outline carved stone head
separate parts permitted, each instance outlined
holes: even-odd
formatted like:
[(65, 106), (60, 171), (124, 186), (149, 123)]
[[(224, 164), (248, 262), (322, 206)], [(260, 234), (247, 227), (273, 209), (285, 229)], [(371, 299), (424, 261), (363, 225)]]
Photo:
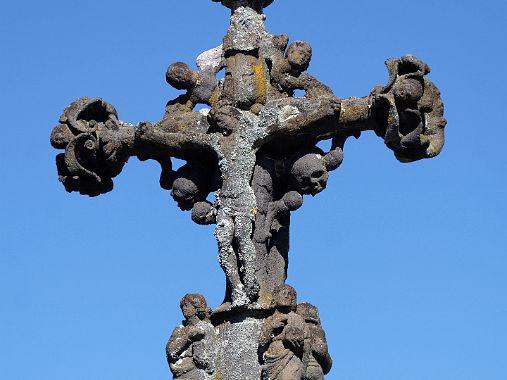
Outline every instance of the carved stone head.
[(180, 307), (183, 314), (186, 320), (189, 320), (195, 317), (200, 318), (198, 319), (203, 320), (206, 318), (208, 311), (208, 307), (205, 299), (203, 295), (197, 294), (186, 294), (180, 302)]
[(311, 60), (312, 54), (312, 50), (311, 45), (303, 41), (295, 41), (289, 45), (287, 52), (287, 57), (288, 61), (291, 66), (293, 72), (296, 76), (307, 70), (309, 66)]
[(173, 87), (179, 90), (189, 90), (196, 86), (197, 78), (197, 74), (193, 72), (187, 64), (182, 62), (177, 62), (170, 65), (166, 73), (166, 81)]
[(311, 195), (315, 195), (325, 189), (329, 175), (324, 162), (322, 153), (314, 149), (313, 151), (304, 151), (299, 154), (299, 158), (295, 160), (290, 170), (290, 173), (293, 186), (295, 186), (297, 190), (303, 194)]
[(172, 197), (177, 203), (179, 208), (184, 211), (191, 210), (193, 206), (196, 202), (204, 200), (208, 192), (208, 185), (206, 179), (209, 177), (202, 166), (195, 164), (187, 163), (176, 171), (171, 193)]
[(297, 303), (297, 296), (296, 291), (293, 287), (284, 284), (276, 287), (273, 293), (273, 299), (272, 303), (275, 308), (285, 310), (295, 310)]
[(297, 305), (296, 313), (298, 314), (305, 319), (305, 322), (317, 325), (320, 325), (321, 322), (318, 310), (315, 306), (309, 303), (305, 302)]
[(177, 203), (179, 208), (184, 211), (191, 210), (196, 201), (196, 197), (199, 195), (199, 190), (196, 183), (190, 179), (184, 177), (180, 177), (175, 179), (172, 190), (171, 194), (174, 199)]

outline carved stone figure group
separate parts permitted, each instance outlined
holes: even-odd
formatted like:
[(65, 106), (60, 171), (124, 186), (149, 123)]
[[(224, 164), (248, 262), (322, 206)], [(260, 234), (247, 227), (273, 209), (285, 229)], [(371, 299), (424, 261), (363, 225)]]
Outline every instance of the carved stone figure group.
[[(325, 333), (321, 326), (319, 314), (316, 307), (306, 302), (297, 304), (295, 289), (288, 285), (281, 285), (275, 289), (269, 317), (263, 318), (261, 332), (257, 338), (262, 380), (322, 380), (331, 369), (332, 361), (328, 351)], [(185, 319), (182, 325), (174, 330), (166, 347), (167, 360), (175, 379), (198, 380), (215, 379), (221, 377), (217, 363), (220, 359), (219, 341), (220, 337), (219, 329), (214, 327), (210, 319), (210, 311), (203, 296), (196, 294), (187, 294), (181, 301), (180, 305)]]
[(320, 318), (316, 307), (308, 303), (296, 304), (296, 290), (286, 284), (275, 288), (273, 300), (274, 313), (264, 321), (261, 334), (259, 351), (263, 359), (262, 380), (290, 380), (294, 379), (315, 380), (322, 380), (331, 369), (332, 361), (328, 351), (325, 335), (320, 323)]

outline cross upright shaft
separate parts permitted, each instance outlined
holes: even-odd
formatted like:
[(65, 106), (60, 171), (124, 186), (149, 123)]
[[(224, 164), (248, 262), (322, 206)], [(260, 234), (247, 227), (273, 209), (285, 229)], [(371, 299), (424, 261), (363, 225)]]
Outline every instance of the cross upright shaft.
[[(165, 77), (170, 85), (186, 92), (167, 104), (163, 118), (155, 123), (144, 122), (135, 126), (118, 120), (115, 108), (100, 99), (81, 98), (66, 108), (51, 136), (53, 147), (66, 149), (56, 157), (59, 176), (67, 190), (94, 196), (112, 190), (112, 178), (119, 174), (130, 155), (159, 161), (162, 169), (160, 185), (170, 191), (181, 210), (192, 210), (192, 219), (198, 224), (215, 224), (220, 264), (226, 276), (226, 294), (223, 303), (210, 315), (204, 300), (193, 294), (181, 301), (188, 329), (176, 330), (168, 345), (168, 359), (175, 377), (199, 379), (221, 374), (222, 379), (256, 379), (260, 377), (276, 379), (322, 378), (332, 365), (326, 349), (319, 353), (316, 347), (327, 347), (316, 309), (307, 303), (297, 307), (295, 291), (285, 284), (288, 262), (290, 213), (301, 207), (304, 195), (315, 195), (325, 189), (329, 173), (342, 165), (344, 144), (349, 136), (359, 137), (362, 131), (373, 130), (395, 154), (400, 161), (408, 162), (437, 155), (443, 147), (443, 106), (438, 90), (426, 77), (429, 67), (412, 55), (386, 61), (390, 77), (387, 86), (377, 86), (364, 98), (338, 99), (329, 88), (307, 73), (312, 54), (310, 45), (299, 40), (289, 44), (287, 35), (273, 35), (266, 31), (262, 11), (272, 0), (221, 0), (222, 4), (231, 9), (231, 24), (221, 46), (200, 55), (197, 60), (198, 71), (194, 72), (183, 62), (171, 64)], [(183, 353), (198, 343), (207, 358), (207, 365), (199, 364), (198, 357)], [(238, 352), (244, 352), (240, 372), (216, 358), (226, 357), (233, 361)], [(324, 152), (316, 146), (320, 140), (332, 139), (331, 151)], [(177, 170), (172, 168), (171, 157), (183, 159), (187, 163)], [(233, 351), (223, 342), (238, 339)], [(192, 111), (198, 103), (210, 107), (197, 112)], [(217, 72), (225, 69), (225, 79), (217, 80)], [(295, 90), (304, 90), (305, 96), (294, 96)], [(210, 325), (218, 329), (217, 337), (210, 332)], [(215, 191), (216, 199), (207, 199)], [(201, 325), (201, 334), (193, 331)], [(248, 339), (243, 335), (246, 330), (250, 331)]]

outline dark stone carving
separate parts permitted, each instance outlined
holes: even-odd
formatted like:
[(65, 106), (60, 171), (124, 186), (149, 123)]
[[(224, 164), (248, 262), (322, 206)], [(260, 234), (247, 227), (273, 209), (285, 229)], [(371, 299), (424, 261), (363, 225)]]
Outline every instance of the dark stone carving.
[(185, 319), (182, 325), (178, 327), (174, 330), (166, 347), (166, 353), (168, 362), (175, 379), (198, 380), (209, 380), (214, 379), (217, 344), (217, 340), (215, 330), (209, 319), (210, 311), (203, 296), (198, 294), (187, 294), (181, 301), (180, 306)]
[(305, 340), (304, 344), (303, 367), (303, 371), (302, 380), (320, 380), (324, 379), (324, 375), (330, 372), (332, 365), (332, 360), (328, 351), (327, 343), (324, 330), (322, 329), (319, 315), (316, 307), (308, 303), (302, 303), (297, 305), (296, 313), (305, 319), (308, 335)]
[(118, 121), (116, 111), (113, 106), (99, 99), (80, 98), (66, 108), (59, 120), (60, 124), (53, 129), (51, 136), (51, 144), (56, 148), (65, 149), (65, 153), (57, 155), (57, 166), (60, 181), (64, 184), (67, 191), (78, 191), (82, 194), (95, 196), (112, 190), (113, 185), (112, 178), (119, 174), (131, 153), (131, 149), (134, 143), (134, 126), (124, 124)]
[[(271, 35), (265, 28), (263, 11), (273, 0), (213, 0), (231, 9), (231, 23), (221, 45), (197, 56), (197, 72), (181, 61), (170, 65), (166, 74), (167, 83), (183, 93), (167, 103), (162, 120), (131, 125), (119, 120), (115, 108), (99, 98), (81, 98), (66, 108), (51, 136), (51, 145), (66, 152), (57, 156), (58, 175), (66, 190), (94, 196), (112, 190), (114, 176), (119, 174), (130, 155), (143, 160), (156, 160), (161, 166), (160, 186), (169, 191), (181, 210), (190, 212), (192, 220), (198, 224), (215, 224), (219, 262), (227, 278), (224, 302), (213, 312), (211, 324), (204, 297), (188, 294), (181, 302), (186, 321), (173, 334), (167, 347), (168, 359), (175, 377), (189, 379), (217, 378), (235, 380), (247, 378), (284, 379), (321, 379), (332, 368), (325, 337), (316, 308), (307, 302), (296, 306), (295, 290), (285, 285), (289, 258), (289, 234), (291, 213), (302, 207), (305, 195), (314, 196), (325, 190), (330, 173), (343, 163), (345, 143), (349, 137), (359, 138), (362, 131), (373, 130), (401, 162), (407, 162), (436, 156), (443, 147), (445, 122), (443, 105), (438, 89), (427, 78), (429, 67), (412, 55), (386, 61), (389, 74), (388, 85), (375, 87), (369, 95), (361, 98), (338, 99), (329, 88), (307, 72), (313, 52), (309, 44), (300, 40), (290, 43), (287, 35)], [(331, 140), (331, 148), (326, 153), (316, 145), (323, 140)], [(185, 161), (181, 168), (172, 168), (172, 157)], [(223, 80), (216, 77), (220, 70), (226, 71)], [(303, 90), (303, 96), (295, 96), (297, 90)]]
[(263, 358), (262, 379), (271, 380), (287, 380), (291, 379), (322, 380), (332, 367), (332, 361), (328, 351), (325, 335), (320, 323), (320, 318), (316, 307), (308, 303), (302, 303), (296, 306), (296, 291), (288, 285), (281, 285), (275, 289), (273, 299), (274, 314), (266, 319), (263, 324), (261, 336), (259, 342), (259, 353)]
[(215, 2), (220, 2), (225, 6), (233, 10), (243, 6), (245, 7), (248, 6), (260, 11), (261, 9), (266, 7), (271, 4), (275, 0), (211, 0)]
[(443, 117), (444, 109), (440, 94), (435, 85), (425, 77), (430, 71), (429, 67), (414, 56), (407, 55), (399, 59), (391, 59), (386, 62), (390, 77), (388, 84), (382, 88), (378, 87), (373, 91), (374, 101), (374, 112), (378, 125), (375, 130), (378, 135), (384, 138), (386, 145), (395, 152), (396, 158), (403, 162), (409, 162), (438, 155), (444, 146), (444, 128), (447, 122)]
[(326, 187), (329, 176), (324, 160), (324, 155), (319, 148), (314, 148), (310, 149), (306, 149), (296, 154), (295, 159), (291, 166), (290, 172), (292, 184), (296, 190), (305, 195), (315, 195), (323, 191)]
[(198, 163), (189, 162), (183, 166), (174, 173), (174, 180), (172, 184), (172, 190), (171, 194), (175, 201), (177, 202), (180, 209), (185, 211), (192, 210), (195, 204), (204, 202), (209, 193), (214, 189), (213, 183), (214, 179), (210, 172), (210, 169)]

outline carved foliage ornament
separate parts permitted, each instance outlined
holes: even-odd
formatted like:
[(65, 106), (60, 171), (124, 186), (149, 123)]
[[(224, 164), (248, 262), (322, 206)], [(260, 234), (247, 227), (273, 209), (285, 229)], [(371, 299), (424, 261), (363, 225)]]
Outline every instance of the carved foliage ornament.
[(64, 185), (67, 191), (78, 191), (82, 194), (94, 196), (110, 191), (113, 187), (112, 178), (119, 174), (130, 155), (135, 139), (134, 127), (124, 125), (118, 120), (116, 111), (114, 107), (100, 99), (80, 98), (67, 107), (59, 119), (60, 124), (54, 128), (51, 137), (51, 143), (54, 148), (65, 148), (65, 153), (57, 156), (57, 167), (60, 180)]

